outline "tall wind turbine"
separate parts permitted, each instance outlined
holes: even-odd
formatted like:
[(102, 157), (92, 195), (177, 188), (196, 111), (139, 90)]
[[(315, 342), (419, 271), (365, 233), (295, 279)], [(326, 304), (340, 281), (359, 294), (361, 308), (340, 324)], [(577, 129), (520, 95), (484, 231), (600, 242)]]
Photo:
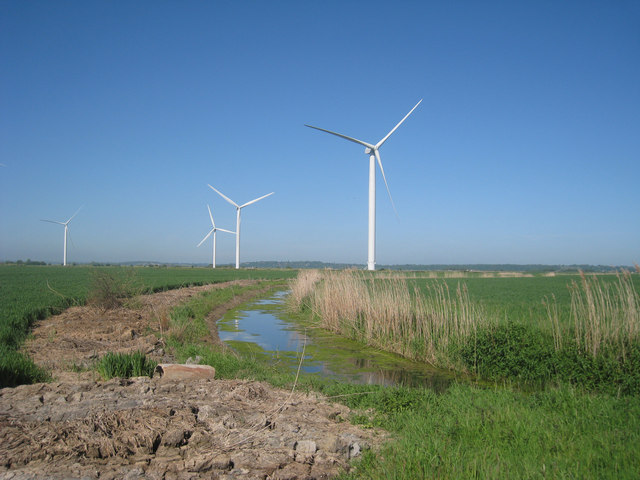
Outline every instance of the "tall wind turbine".
[(73, 216), (69, 218), (66, 222), (61, 222), (41, 219), (41, 221), (58, 224), (64, 226), (64, 234), (63, 255), (63, 266), (67, 266), (67, 240), (69, 229), (68, 225), (73, 218), (78, 214), (82, 207), (80, 207)]
[(236, 238), (236, 269), (240, 269), (240, 233), (241, 213), (241, 209), (252, 204), (257, 202), (273, 194), (274, 192), (268, 194), (255, 199), (242, 205), (239, 205), (216, 189), (208, 184), (209, 187), (217, 193), (224, 199), (236, 208), (237, 215)]
[(365, 154), (369, 155), (369, 210), (368, 217), (369, 221), (368, 236), (368, 270), (375, 270), (375, 262), (376, 206), (376, 185), (375, 181), (376, 171), (375, 163), (377, 162), (380, 168), (384, 181), (392, 206), (395, 212), (395, 206), (392, 199), (382, 164), (379, 149), (395, 131), (417, 107), (422, 102), (422, 98), (411, 110), (384, 138), (374, 145), (345, 135), (321, 128), (306, 124), (305, 126), (331, 134), (352, 142), (359, 144), (365, 147)]
[(198, 247), (213, 234), (213, 247), (212, 268), (215, 269), (216, 267), (216, 235), (217, 231), (222, 231), (232, 234), (236, 233), (225, 229), (219, 228), (216, 227), (209, 205), (207, 205), (212, 226), (212, 228), (209, 232), (201, 241), (197, 246)]

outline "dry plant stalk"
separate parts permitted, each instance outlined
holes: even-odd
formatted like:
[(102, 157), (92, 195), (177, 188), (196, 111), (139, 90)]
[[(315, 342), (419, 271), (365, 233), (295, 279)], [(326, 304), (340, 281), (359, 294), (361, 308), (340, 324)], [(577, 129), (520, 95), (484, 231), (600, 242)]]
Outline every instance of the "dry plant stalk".
[(289, 282), (289, 286), (291, 291), (289, 297), (289, 303), (292, 308), (298, 310), (302, 308), (303, 304), (312, 291), (316, 282), (320, 280), (321, 276), (319, 270), (301, 270), (295, 279)]
[(612, 348), (618, 351), (620, 356), (625, 360), (627, 345), (637, 342), (640, 336), (640, 295), (635, 289), (631, 273), (626, 270), (616, 274), (616, 282), (602, 282), (594, 275), (588, 278), (582, 271), (580, 283), (573, 281), (570, 286), (571, 294), (571, 313), (573, 321), (575, 339), (579, 349), (595, 357), (604, 348)]
[[(318, 318), (321, 326), (329, 330), (341, 333), (373, 346), (400, 354), (407, 357), (444, 366), (452, 366), (447, 354), (452, 342), (462, 343), (469, 336), (474, 334), (478, 325), (486, 320), (484, 312), (470, 299), (466, 286), (460, 286), (452, 293), (446, 283), (428, 283), (426, 295), (416, 289), (411, 290), (404, 277), (395, 275), (372, 275), (366, 272), (347, 270), (343, 271), (325, 271), (318, 275), (305, 293), (306, 302)], [(307, 286), (308, 278), (301, 281)]]

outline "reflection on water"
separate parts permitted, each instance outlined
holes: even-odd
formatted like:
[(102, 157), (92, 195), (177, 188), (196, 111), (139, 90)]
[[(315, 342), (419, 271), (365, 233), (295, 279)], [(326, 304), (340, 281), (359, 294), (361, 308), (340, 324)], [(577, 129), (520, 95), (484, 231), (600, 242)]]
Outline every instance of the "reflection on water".
[(251, 350), (258, 350), (280, 362), (290, 364), (293, 369), (297, 368), (303, 348), (305, 353), (301, 369), (305, 372), (366, 384), (426, 386), (438, 391), (445, 389), (452, 379), (451, 374), (428, 367), (422, 364), (409, 361), (395, 355), (379, 351), (336, 335), (320, 330), (310, 331), (288, 319), (284, 306), (284, 297), (287, 292), (279, 292), (269, 298), (258, 300), (237, 310), (232, 310), (218, 322), (218, 332), (221, 340), (228, 343), (244, 342), (259, 347)]

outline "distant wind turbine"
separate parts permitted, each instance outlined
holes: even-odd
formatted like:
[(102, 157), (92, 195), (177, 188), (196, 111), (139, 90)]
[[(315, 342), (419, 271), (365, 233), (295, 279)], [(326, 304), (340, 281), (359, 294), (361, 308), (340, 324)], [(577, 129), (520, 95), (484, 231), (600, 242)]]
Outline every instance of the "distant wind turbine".
[(352, 142), (359, 144), (365, 147), (365, 154), (369, 155), (369, 210), (368, 217), (369, 221), (368, 236), (368, 270), (375, 270), (375, 246), (376, 224), (376, 181), (375, 183), (376, 169), (375, 164), (377, 159), (394, 212), (396, 211), (394, 203), (392, 199), (379, 153), (380, 148), (395, 131), (417, 107), (422, 102), (422, 98), (411, 110), (384, 138), (374, 145), (345, 135), (321, 128), (306, 124), (305, 126), (331, 134)]
[(71, 220), (78, 214), (82, 207), (80, 207), (73, 216), (69, 218), (66, 222), (61, 222), (49, 220), (41, 219), (41, 221), (58, 224), (64, 226), (64, 234), (63, 255), (63, 266), (67, 266), (67, 238), (69, 234), (69, 228), (68, 226)]
[(207, 205), (212, 226), (212, 228), (209, 232), (200, 242), (197, 246), (198, 247), (213, 234), (213, 247), (212, 268), (215, 269), (216, 267), (216, 235), (217, 231), (222, 231), (232, 234), (236, 233), (225, 229), (219, 228), (216, 227), (209, 205)]
[(239, 205), (216, 189), (208, 184), (209, 187), (217, 193), (224, 199), (236, 208), (237, 215), (236, 238), (236, 269), (240, 269), (240, 233), (241, 213), (241, 209), (252, 204), (257, 202), (273, 194), (274, 192), (268, 194), (255, 199), (242, 205)]

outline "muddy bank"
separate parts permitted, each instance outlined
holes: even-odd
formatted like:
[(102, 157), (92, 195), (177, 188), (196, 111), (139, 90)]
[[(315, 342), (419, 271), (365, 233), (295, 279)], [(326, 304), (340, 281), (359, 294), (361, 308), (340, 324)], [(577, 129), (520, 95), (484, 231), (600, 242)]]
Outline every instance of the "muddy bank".
[[(48, 369), (56, 380), (74, 379), (78, 375), (70, 375), (71, 372), (87, 369), (99, 358), (108, 352), (123, 352), (142, 351), (158, 362), (168, 363), (174, 361), (166, 351), (162, 339), (152, 332), (162, 332), (167, 329), (170, 310), (176, 306), (203, 292), (233, 286), (240, 287), (259, 284), (254, 280), (240, 280), (209, 285), (185, 288), (136, 297), (125, 307), (109, 310), (88, 306), (72, 307), (58, 315), (50, 317), (38, 323), (32, 330), (32, 334), (25, 344), (24, 350), (36, 363)], [(208, 317), (208, 321), (212, 335), (209, 341), (220, 346), (215, 323), (226, 311), (268, 291), (273, 286), (266, 286), (256, 290), (242, 291), (230, 301), (217, 307)]]
[[(224, 479), (320, 479), (334, 476), (365, 448), (379, 444), (384, 437), (382, 433), (357, 428), (348, 423), (349, 409), (316, 396), (274, 388), (265, 383), (230, 380), (170, 381), (162, 378), (100, 381), (92, 370), (80, 371), (108, 352), (143, 351), (159, 362), (173, 362), (160, 338), (150, 332), (161, 330), (170, 309), (203, 291), (235, 285), (251, 285), (256, 281), (239, 281), (200, 287), (193, 287), (140, 297), (127, 308), (105, 311), (89, 307), (75, 307), (39, 323), (24, 348), (37, 363), (50, 369), (55, 379), (54, 383), (30, 385), (0, 390), (0, 479), (124, 478), (179, 479), (217, 478)], [(242, 292), (231, 301), (215, 309), (207, 318), (212, 331), (211, 342), (219, 345), (215, 323), (226, 311), (267, 291), (271, 285), (260, 289)]]

